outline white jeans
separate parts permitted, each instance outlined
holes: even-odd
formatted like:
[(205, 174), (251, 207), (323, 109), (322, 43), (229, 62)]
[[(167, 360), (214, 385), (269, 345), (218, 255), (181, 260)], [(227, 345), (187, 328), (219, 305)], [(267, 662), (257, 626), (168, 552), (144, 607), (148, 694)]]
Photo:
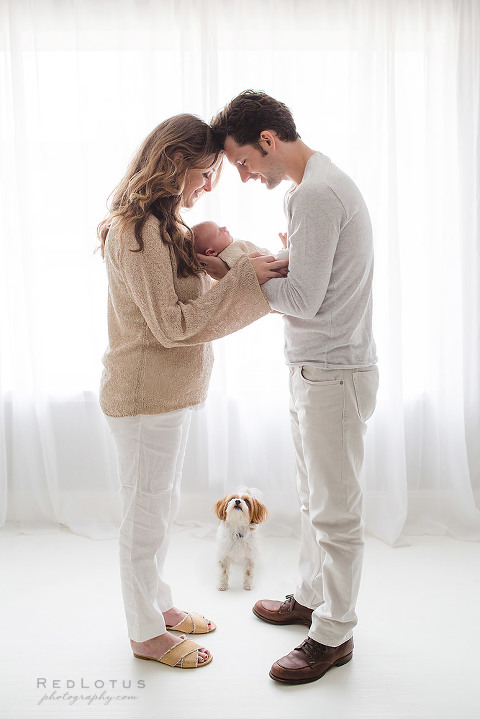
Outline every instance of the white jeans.
[(301, 544), (299, 565), (301, 580), (294, 594), (295, 601), (314, 610), (309, 636), (328, 646), (338, 646), (351, 637), (357, 621), (355, 607), (360, 582), (364, 547), (362, 509), (362, 491), (358, 482), (364, 454), (363, 438), (366, 430), (366, 422), (374, 411), (378, 384), (378, 371), (376, 366), (363, 369), (323, 370), (310, 365), (290, 368), (290, 412), (297, 467), (297, 485), (301, 506)]
[(161, 414), (117, 418), (106, 417), (116, 444), (123, 505), (123, 519), (120, 530), (120, 568), (123, 597), (129, 635), (130, 639), (141, 642), (164, 633), (166, 628), (162, 613), (173, 607), (172, 591), (162, 575), (172, 526), (179, 507), (181, 475), (191, 417), (191, 408)]

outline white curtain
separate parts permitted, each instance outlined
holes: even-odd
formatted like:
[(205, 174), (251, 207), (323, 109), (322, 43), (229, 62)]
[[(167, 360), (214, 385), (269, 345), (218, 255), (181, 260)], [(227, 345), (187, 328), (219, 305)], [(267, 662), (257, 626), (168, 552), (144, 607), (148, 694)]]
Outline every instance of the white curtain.
[[(471, 0), (0, 0), (0, 521), (3, 533), (53, 531), (61, 524), (92, 537), (112, 536), (118, 527), (119, 505), (114, 449), (98, 405), (97, 393), (106, 334), (106, 281), (103, 262), (95, 252), (95, 226), (104, 215), (106, 197), (120, 179), (137, 145), (160, 120), (180, 112), (193, 112), (207, 119), (243, 88), (262, 89), (291, 106), (303, 141), (324, 153), (354, 178), (367, 200), (376, 234), (375, 325), (381, 381), (377, 410), (368, 428), (364, 476), (367, 529), (390, 544), (403, 543), (407, 534), (448, 533), (461, 539), (480, 540), (480, 425), (479, 170), (480, 2)], [(206, 408), (195, 413), (186, 460), (180, 521), (210, 528), (212, 502), (239, 484), (260, 487), (270, 510), (270, 532), (296, 532), (298, 509), (288, 417), (287, 374), (282, 360), (282, 318), (273, 315), (216, 344), (216, 365)], [(277, 232), (286, 230), (281, 204), (286, 185), (271, 192), (251, 183), (244, 187), (228, 165), (216, 190), (185, 216), (190, 223), (208, 218), (227, 225), (235, 236), (278, 250)]]

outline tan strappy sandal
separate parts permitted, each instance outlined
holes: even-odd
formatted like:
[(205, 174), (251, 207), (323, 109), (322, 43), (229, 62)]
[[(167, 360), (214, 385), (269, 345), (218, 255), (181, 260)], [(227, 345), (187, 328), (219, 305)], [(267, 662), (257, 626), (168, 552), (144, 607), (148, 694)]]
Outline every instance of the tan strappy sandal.
[(198, 662), (198, 651), (203, 648), (191, 639), (184, 638), (183, 641), (176, 645), (158, 658), (154, 657), (141, 655), (134, 652), (134, 656), (140, 659), (156, 661), (170, 666), (184, 669), (191, 668), (197, 668), (205, 666), (211, 662), (213, 658), (211, 654), (204, 662)]
[(205, 617), (195, 612), (190, 612), (185, 618), (175, 625), (166, 625), (167, 630), (179, 631), (188, 634), (204, 634), (212, 632), (216, 629), (216, 625), (212, 621), (209, 629), (208, 623)]

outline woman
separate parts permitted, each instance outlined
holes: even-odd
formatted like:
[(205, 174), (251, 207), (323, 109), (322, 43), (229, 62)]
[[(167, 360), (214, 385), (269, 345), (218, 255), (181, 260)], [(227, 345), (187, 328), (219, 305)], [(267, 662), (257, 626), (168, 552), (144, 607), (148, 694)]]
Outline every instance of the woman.
[(222, 158), (221, 152), (208, 125), (195, 116), (184, 114), (165, 120), (145, 139), (113, 195), (112, 209), (98, 230), (109, 281), (108, 308), (109, 346), (105, 354), (100, 394), (100, 402), (116, 442), (123, 501), (123, 519), (120, 532), (120, 565), (123, 596), (130, 641), (135, 656), (185, 668), (208, 665), (212, 658), (209, 651), (192, 641), (171, 633), (169, 629), (198, 634), (212, 632), (216, 625), (197, 614), (187, 614), (174, 606), (171, 590), (162, 575), (170, 530), (178, 510), (181, 473), (192, 408), (205, 401), (213, 359), (210, 341), (240, 329), (271, 311), (259, 285), (277, 275), (286, 263), (263, 257), (251, 259), (244, 257), (213, 288), (195, 253), (192, 232), (180, 218), (180, 209), (192, 207), (200, 195), (210, 191)]

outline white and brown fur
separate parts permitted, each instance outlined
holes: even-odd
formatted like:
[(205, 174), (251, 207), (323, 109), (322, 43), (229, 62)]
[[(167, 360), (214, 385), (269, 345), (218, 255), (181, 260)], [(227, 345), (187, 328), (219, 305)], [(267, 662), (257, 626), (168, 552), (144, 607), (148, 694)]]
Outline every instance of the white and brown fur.
[(252, 585), (256, 554), (256, 526), (265, 520), (268, 514), (266, 506), (253, 494), (253, 490), (246, 489), (237, 493), (228, 495), (217, 501), (213, 510), (221, 521), (217, 533), (217, 551), (219, 572), (218, 589), (222, 591), (228, 589), (229, 572), (231, 563), (243, 565), (244, 569), (244, 576), (243, 589), (248, 590), (252, 589)]

